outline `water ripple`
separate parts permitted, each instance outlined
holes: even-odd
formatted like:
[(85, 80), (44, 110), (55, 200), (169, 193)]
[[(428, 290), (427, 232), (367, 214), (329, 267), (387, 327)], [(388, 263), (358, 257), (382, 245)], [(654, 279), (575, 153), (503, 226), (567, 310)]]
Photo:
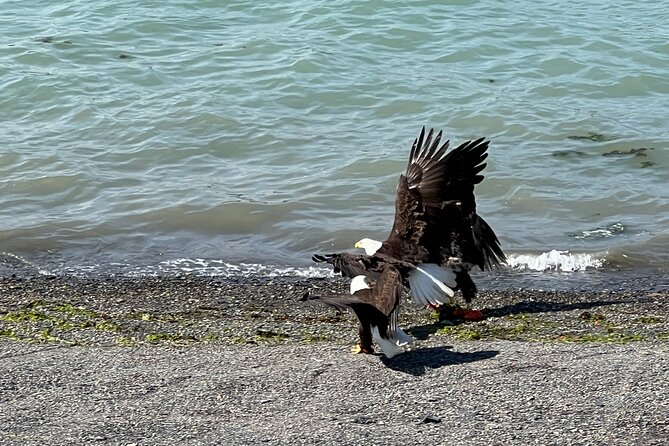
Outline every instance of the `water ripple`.
[[(313, 250), (343, 249), (365, 234), (383, 239), (391, 228), (394, 189), (412, 141), (423, 124), (443, 128), (454, 143), (485, 135), (492, 139), (485, 180), (477, 189), (480, 211), (496, 229), (506, 250), (513, 253), (564, 251), (609, 252), (624, 265), (655, 264), (668, 258), (669, 196), (668, 64), (669, 10), (657, 2), (520, 2), (483, 6), (468, 1), (445, 3), (426, 1), (403, 5), (388, 1), (286, 2), (274, 5), (199, 0), (192, 2), (89, 3), (85, 10), (71, 0), (39, 7), (33, 2), (5, 1), (0, 24), (0, 102), (3, 148), (0, 152), (0, 242), (3, 251), (26, 259), (43, 258), (48, 262), (74, 262), (98, 255), (100, 259), (209, 257), (226, 261), (305, 264)], [(573, 236), (613, 224), (626, 229), (609, 237)]]

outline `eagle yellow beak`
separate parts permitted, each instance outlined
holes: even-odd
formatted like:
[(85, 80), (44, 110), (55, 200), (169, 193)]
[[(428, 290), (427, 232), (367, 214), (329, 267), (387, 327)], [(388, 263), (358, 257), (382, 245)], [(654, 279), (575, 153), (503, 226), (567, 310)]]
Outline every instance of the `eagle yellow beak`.
[(356, 248), (363, 248), (362, 244), (360, 242), (356, 242), (354, 246)]

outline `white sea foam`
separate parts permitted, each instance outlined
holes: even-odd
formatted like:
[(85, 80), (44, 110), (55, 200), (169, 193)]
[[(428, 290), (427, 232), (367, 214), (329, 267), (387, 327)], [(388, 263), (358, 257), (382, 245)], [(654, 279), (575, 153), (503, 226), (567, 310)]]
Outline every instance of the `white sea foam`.
[[(130, 277), (154, 277), (158, 276), (187, 275), (227, 278), (257, 277), (274, 278), (288, 277), (299, 278), (331, 278), (339, 275), (334, 273), (331, 268), (320, 266), (289, 266), (255, 263), (231, 263), (215, 259), (193, 258), (175, 258), (154, 264), (142, 265), (115, 262), (104, 265), (99, 263), (68, 265), (63, 263), (46, 269), (33, 264), (31, 269), (40, 274), (46, 275), (61, 274), (76, 276), (115, 275)], [(507, 265), (516, 270), (573, 272), (604, 267), (605, 260), (601, 255), (553, 250), (539, 254), (508, 254)], [(6, 256), (5, 262), (10, 266)]]
[(586, 253), (571, 253), (567, 251), (550, 250), (552, 251), (539, 254), (508, 255), (507, 263), (510, 267), (523, 270), (548, 271), (561, 271), (565, 272), (582, 271), (591, 268), (601, 268), (604, 264), (604, 259), (595, 255)]
[(225, 262), (221, 260), (216, 260), (180, 258), (161, 262), (158, 267), (159, 272), (164, 273), (191, 273), (201, 275), (224, 277), (260, 276), (265, 277), (292, 277), (311, 278), (334, 277), (334, 274), (331, 269), (324, 267), (300, 267), (267, 265), (255, 263), (242, 263), (234, 264)]
[(115, 262), (103, 265), (96, 263), (69, 265), (63, 264), (46, 269), (34, 265), (30, 269), (42, 275), (66, 275), (78, 277), (84, 277), (100, 275), (117, 275), (127, 277), (150, 277), (184, 275), (203, 276), (225, 278), (260, 277), (269, 278), (291, 277), (306, 278), (330, 278), (335, 276), (332, 270), (325, 267), (316, 267), (312, 266), (304, 267), (269, 265), (254, 263), (230, 263), (219, 260), (211, 260), (199, 258), (177, 258), (150, 265), (140, 265)]

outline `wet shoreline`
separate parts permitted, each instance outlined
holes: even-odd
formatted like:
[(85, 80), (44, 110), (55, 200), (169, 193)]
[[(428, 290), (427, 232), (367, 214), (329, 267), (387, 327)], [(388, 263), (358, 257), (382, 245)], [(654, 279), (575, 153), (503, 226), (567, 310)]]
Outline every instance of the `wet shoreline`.
[[(345, 293), (348, 285), (344, 279), (260, 278), (221, 279), (190, 276), (163, 278), (121, 278), (89, 279), (38, 276), (27, 278), (0, 278), (0, 335), (14, 341), (87, 345), (126, 346), (205, 343), (265, 345), (319, 343), (353, 343), (357, 337), (354, 316), (318, 304), (298, 301), (305, 292), (333, 291)], [(665, 342), (669, 340), (669, 291), (653, 290), (550, 291), (503, 289), (481, 291), (473, 307), (482, 310), (486, 318), (479, 322), (452, 321), (445, 324), (439, 322), (433, 313), (417, 306), (407, 298), (402, 302), (400, 324), (419, 341), (414, 348), (457, 340), (506, 340), (556, 342)]]

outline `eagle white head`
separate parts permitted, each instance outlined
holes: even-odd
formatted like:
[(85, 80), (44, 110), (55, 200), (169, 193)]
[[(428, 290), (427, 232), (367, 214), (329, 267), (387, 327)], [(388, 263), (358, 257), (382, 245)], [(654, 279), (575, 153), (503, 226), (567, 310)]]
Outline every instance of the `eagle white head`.
[(370, 256), (374, 255), (382, 246), (382, 242), (374, 240), (368, 238), (364, 238), (359, 241), (355, 243), (354, 247), (364, 249), (366, 254)]
[(366, 277), (363, 275), (359, 275), (355, 277), (351, 280), (350, 287), (350, 294), (352, 295), (356, 292), (360, 290), (366, 289), (370, 289), (371, 288), (367, 281)]

